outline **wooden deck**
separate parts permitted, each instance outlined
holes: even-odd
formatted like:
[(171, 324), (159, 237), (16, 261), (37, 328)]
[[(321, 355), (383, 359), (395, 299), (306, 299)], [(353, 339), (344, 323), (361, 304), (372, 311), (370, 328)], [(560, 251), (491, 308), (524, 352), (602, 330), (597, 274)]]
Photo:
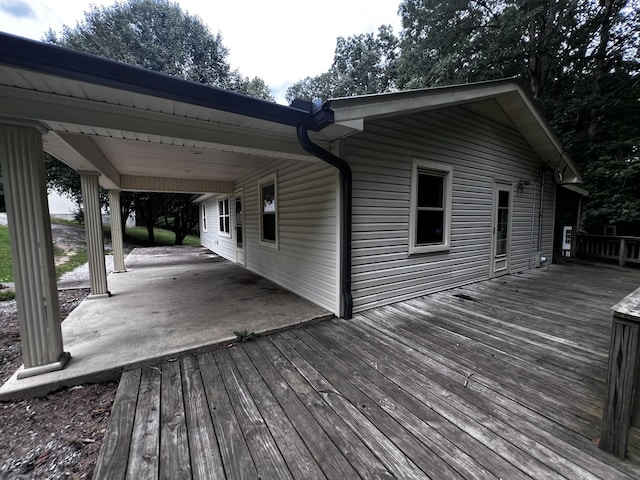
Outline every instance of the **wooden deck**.
[(599, 436), (611, 323), (610, 307), (640, 284), (640, 270), (620, 270), (571, 264), (496, 279), (365, 312), (348, 321), (334, 320), (273, 335), (228, 348), (124, 373), (96, 470), (94, 479), (189, 478), (335, 479), (380, 478), (627, 479), (640, 478), (640, 468), (599, 451), (593, 441)]

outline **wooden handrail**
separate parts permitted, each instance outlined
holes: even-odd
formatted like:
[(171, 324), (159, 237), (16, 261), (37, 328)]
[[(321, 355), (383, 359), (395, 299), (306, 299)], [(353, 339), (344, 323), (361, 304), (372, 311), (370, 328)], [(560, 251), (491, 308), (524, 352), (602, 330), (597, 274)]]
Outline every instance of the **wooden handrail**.
[(577, 234), (576, 252), (577, 256), (599, 259), (610, 260), (617, 260), (619, 265), (623, 266), (628, 263), (636, 264), (640, 264), (640, 237), (628, 236), (613, 236), (603, 235)]
[[(606, 393), (601, 433), (600, 448), (622, 459), (627, 453), (629, 434), (631, 428), (640, 428), (640, 413), (638, 409), (640, 402), (640, 357), (639, 353), (640, 339), (640, 287), (613, 307), (613, 322), (609, 358)], [(637, 451), (631, 454), (637, 457)]]

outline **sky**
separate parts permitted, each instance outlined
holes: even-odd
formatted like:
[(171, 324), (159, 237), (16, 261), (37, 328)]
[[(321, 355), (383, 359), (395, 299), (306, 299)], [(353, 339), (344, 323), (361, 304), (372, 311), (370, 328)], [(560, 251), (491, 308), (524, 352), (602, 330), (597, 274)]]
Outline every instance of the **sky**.
[[(199, 16), (213, 33), (221, 33), (224, 45), (229, 51), (228, 62), (245, 77), (260, 77), (268, 84), (279, 103), (286, 103), (284, 97), (287, 87), (308, 76), (315, 76), (328, 70), (332, 62), (337, 36), (346, 37), (368, 32), (375, 32), (380, 25), (390, 24), (397, 34), (400, 30), (400, 19), (397, 12), (401, 0), (223, 0), (177, 0), (181, 7), (190, 14)], [(0, 31), (41, 41), (48, 28), (60, 33), (63, 25), (74, 27), (92, 4), (109, 6), (114, 4), (114, 0), (0, 0)]]

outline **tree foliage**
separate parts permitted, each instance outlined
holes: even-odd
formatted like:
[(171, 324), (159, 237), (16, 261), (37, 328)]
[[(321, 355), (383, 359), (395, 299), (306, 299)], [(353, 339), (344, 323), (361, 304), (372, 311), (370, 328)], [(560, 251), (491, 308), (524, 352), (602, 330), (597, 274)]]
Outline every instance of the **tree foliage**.
[(243, 76), (237, 71), (232, 71), (227, 59), (228, 53), (220, 33), (213, 34), (201, 19), (182, 10), (179, 5), (168, 0), (131, 0), (109, 6), (93, 6), (85, 14), (85, 18), (74, 27), (65, 26), (59, 35), (51, 30), (45, 35), (45, 41), (87, 53), (94, 54), (136, 66), (225, 89), (237, 91), (265, 99), (272, 99), (270, 90), (263, 80), (257, 77), (252, 79)]
[(640, 68), (640, 3), (636, 0), (502, 0), (495, 2), (476, 0), (437, 1), (433, 0), (404, 0), (400, 7), (403, 25), (400, 58), (398, 62), (398, 84), (402, 89), (463, 83), (518, 75), (528, 87), (563, 138), (568, 149), (583, 170), (585, 186), (591, 193), (585, 209), (587, 227), (598, 229), (603, 224), (640, 222), (637, 157), (640, 144), (640, 112), (638, 83)]
[(389, 91), (394, 88), (396, 75), (396, 63), (398, 52), (398, 40), (390, 26), (381, 26), (378, 30), (377, 34), (367, 33), (346, 38), (338, 37), (336, 45), (333, 63), (328, 71), (315, 77), (308, 77), (290, 87), (287, 91), (286, 97), (289, 102), (296, 98), (311, 100), (318, 98), (323, 99)]
[[(596, 232), (607, 222), (637, 226), (635, 233), (640, 234), (640, 182), (638, 161), (640, 141), (640, 0), (402, 0), (399, 9), (403, 27), (398, 40), (386, 26), (377, 35), (367, 34), (338, 40), (333, 65), (326, 73), (300, 81), (288, 90), (287, 97), (320, 98), (467, 83), (509, 77), (519, 77), (539, 103), (583, 171), (585, 188), (591, 193), (585, 205), (585, 225)], [(369, 81), (370, 76), (381, 81)]]

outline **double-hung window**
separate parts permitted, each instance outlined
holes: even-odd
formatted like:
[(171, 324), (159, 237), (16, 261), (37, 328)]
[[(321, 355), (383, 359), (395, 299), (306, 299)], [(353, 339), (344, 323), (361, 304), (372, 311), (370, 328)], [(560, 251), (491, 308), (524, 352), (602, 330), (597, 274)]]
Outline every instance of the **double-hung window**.
[(230, 219), (229, 202), (229, 198), (225, 198), (218, 201), (218, 208), (219, 230), (219, 235), (230, 237)]
[(260, 219), (260, 243), (278, 248), (278, 201), (277, 178), (274, 174), (260, 180), (258, 185), (259, 197)]
[(450, 248), (452, 178), (452, 166), (419, 159), (413, 159), (412, 164), (411, 193), (410, 204), (409, 253), (424, 253), (445, 251)]

